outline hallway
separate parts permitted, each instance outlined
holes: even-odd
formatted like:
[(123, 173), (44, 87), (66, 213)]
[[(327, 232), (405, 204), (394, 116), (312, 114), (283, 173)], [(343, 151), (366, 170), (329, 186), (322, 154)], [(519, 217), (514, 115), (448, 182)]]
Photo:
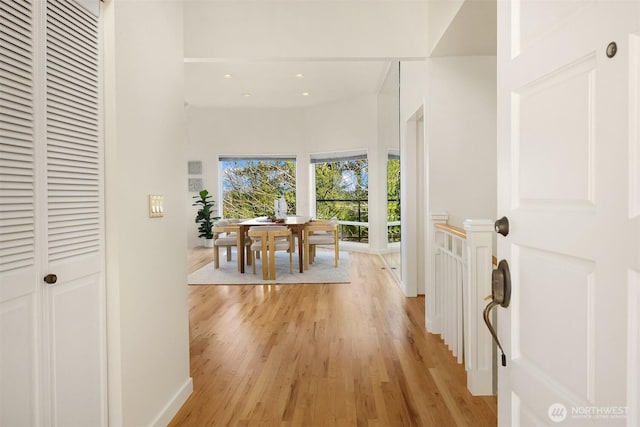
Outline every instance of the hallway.
[[(393, 426), (448, 426), (459, 425), (496, 426), (496, 397), (471, 397), (466, 388), (464, 367), (457, 364), (438, 336), (426, 334), (424, 330), (424, 297), (405, 298), (378, 256), (359, 253), (351, 253), (351, 284), (256, 286), (193, 286), (189, 287), (191, 372), (195, 391), (172, 421), (171, 426), (238, 425), (250, 426), (261, 425), (343, 426), (368, 425)], [(189, 269), (193, 271), (210, 261), (211, 250), (198, 248), (190, 252)]]

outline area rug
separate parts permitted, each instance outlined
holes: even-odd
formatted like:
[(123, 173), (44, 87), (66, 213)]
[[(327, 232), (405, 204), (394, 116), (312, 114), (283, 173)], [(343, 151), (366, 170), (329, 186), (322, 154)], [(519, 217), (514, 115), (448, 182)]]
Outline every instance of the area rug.
[(213, 262), (190, 274), (188, 280), (188, 285), (236, 285), (259, 284), (303, 284), (326, 283), (350, 283), (349, 268), (349, 252), (340, 252), (338, 268), (334, 268), (333, 252), (327, 251), (318, 251), (314, 263), (303, 273), (299, 272), (297, 253), (293, 257), (293, 273), (289, 273), (289, 255), (285, 252), (276, 252), (276, 280), (262, 280), (262, 260), (256, 260), (256, 274), (252, 274), (252, 266), (246, 266), (244, 275), (238, 272), (235, 251), (233, 255), (233, 261), (226, 262), (225, 250), (221, 250), (220, 269), (214, 269)]

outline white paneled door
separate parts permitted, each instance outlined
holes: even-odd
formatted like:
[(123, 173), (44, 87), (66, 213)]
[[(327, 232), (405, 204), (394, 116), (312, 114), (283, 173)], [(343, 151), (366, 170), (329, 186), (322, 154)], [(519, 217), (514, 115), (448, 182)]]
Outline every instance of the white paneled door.
[(508, 366), (499, 369), (499, 426), (578, 425), (639, 426), (638, 409), (638, 322), (640, 282), (640, 232), (639, 115), (638, 106), (640, 1), (550, 1), (516, 0), (498, 2), (498, 195), (498, 216), (507, 215), (512, 229), (507, 237), (498, 236), (498, 255), (510, 263), (513, 288), (511, 306), (499, 311), (498, 328), (508, 359)]
[(0, 0), (2, 14), (0, 78), (2, 85), (0, 96), (0, 374), (0, 425), (23, 426), (33, 425), (94, 426), (106, 425), (106, 339), (105, 335), (103, 182), (99, 45), (99, 22), (96, 16), (72, 0)]

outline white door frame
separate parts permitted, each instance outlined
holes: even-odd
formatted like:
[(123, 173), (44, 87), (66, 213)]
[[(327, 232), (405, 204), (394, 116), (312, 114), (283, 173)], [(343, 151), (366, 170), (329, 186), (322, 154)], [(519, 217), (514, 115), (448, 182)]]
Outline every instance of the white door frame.
[[(427, 264), (418, 258), (419, 254), (428, 258), (427, 232), (424, 223), (427, 218), (428, 206), (428, 176), (427, 147), (425, 135), (424, 114), (425, 109), (424, 101), (419, 107), (404, 123), (404, 136), (401, 140), (401, 250), (401, 286), (406, 296), (415, 297), (420, 291), (425, 292), (424, 285), (419, 287), (418, 280), (425, 281)], [(416, 231), (421, 229), (425, 232), (416, 235)], [(420, 188), (424, 189), (423, 193), (417, 194)], [(424, 212), (418, 211), (421, 206)], [(420, 175), (424, 178), (419, 181)], [(420, 222), (424, 225), (419, 227)]]

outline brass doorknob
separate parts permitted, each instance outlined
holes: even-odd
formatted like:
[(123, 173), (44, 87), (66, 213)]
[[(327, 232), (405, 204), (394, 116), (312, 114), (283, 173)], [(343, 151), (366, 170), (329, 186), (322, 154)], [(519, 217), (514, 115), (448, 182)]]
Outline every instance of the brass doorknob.
[(44, 282), (51, 285), (51, 284), (55, 284), (57, 281), (57, 276), (54, 274), (48, 274), (43, 278)]

